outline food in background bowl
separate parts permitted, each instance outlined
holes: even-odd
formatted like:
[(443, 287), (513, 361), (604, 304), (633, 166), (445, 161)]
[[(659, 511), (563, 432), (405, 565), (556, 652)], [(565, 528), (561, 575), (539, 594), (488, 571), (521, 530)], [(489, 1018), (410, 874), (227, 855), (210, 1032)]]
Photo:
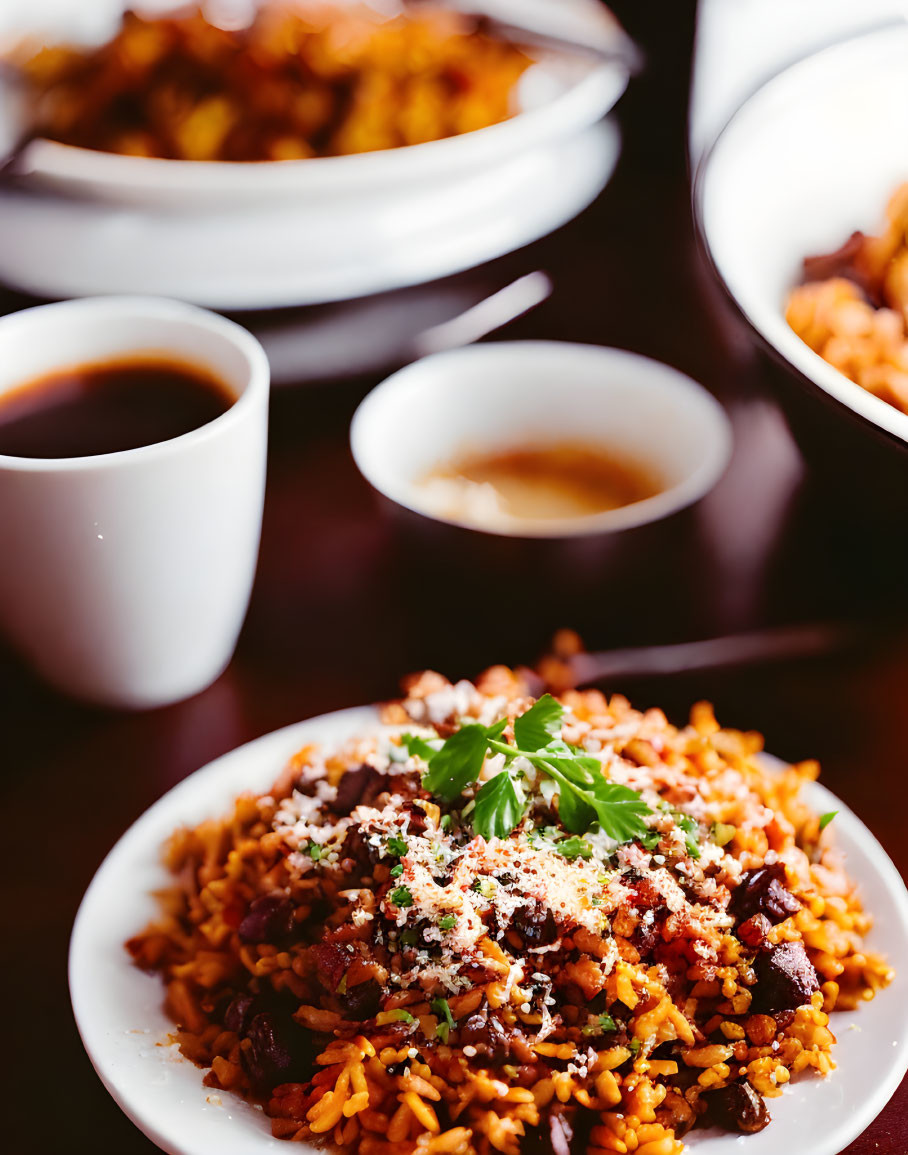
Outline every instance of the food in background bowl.
[(162, 897), (162, 917), (127, 944), (137, 964), (162, 974), (181, 1052), (208, 1070), (205, 1083), (261, 1102), (276, 1137), (319, 1142), (369, 1155), (464, 1155), (549, 1150), (681, 1155), (684, 1134), (700, 1121), (747, 1134), (769, 1124), (767, 1104), (799, 1072), (830, 1073), (834, 1064), (830, 1011), (859, 1005), (892, 979), (889, 965), (863, 947), (869, 923), (826, 828), (835, 814), (817, 815), (798, 796), (817, 773), (813, 762), (778, 772), (759, 759), (760, 736), (719, 729), (709, 706), (695, 707), (689, 726), (677, 730), (659, 710), (634, 711), (625, 699), (589, 692), (532, 698), (529, 678), (497, 667), (472, 684), (425, 673), (411, 680), (406, 698), (385, 708), (381, 727), (335, 750), (304, 746), (268, 794), (242, 796), (229, 816), (176, 832), (166, 851), (175, 886)]
[(500, 122), (516, 112), (515, 85), (532, 60), (516, 45), (484, 33), (477, 19), (437, 8), (387, 19), (364, 5), (344, 8), (315, 3), (292, 6), (273, 2), (263, 7), (246, 28), (219, 28), (197, 10), (155, 19), (128, 11), (115, 37), (99, 47), (46, 46), (25, 61), (25, 70), (38, 104), (37, 130), (44, 138), (70, 145), (122, 155), (196, 161), (272, 161), (343, 155), (395, 148), (459, 135)]
[(855, 231), (838, 251), (804, 260), (805, 283), (790, 291), (785, 316), (792, 329), (818, 354), (854, 382), (908, 414), (908, 182), (897, 189), (887, 205), (885, 231), (875, 236)]

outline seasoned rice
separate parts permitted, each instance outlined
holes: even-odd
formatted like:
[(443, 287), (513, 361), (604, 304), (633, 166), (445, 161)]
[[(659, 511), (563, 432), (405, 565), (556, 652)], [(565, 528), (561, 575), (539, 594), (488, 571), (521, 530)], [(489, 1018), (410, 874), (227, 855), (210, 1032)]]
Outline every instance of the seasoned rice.
[(791, 290), (786, 307), (786, 320), (795, 333), (822, 358), (861, 387), (908, 414), (908, 222), (908, 183), (897, 188), (887, 204), (885, 229), (877, 236), (855, 232), (835, 253), (809, 258), (804, 262), (805, 283)]
[[(126, 945), (138, 965), (161, 974), (181, 1051), (207, 1071), (204, 1083), (262, 1103), (275, 1136), (374, 1155), (514, 1155), (535, 1151), (680, 1155), (685, 1133), (702, 1121), (747, 1133), (767, 1125), (767, 1105), (791, 1078), (810, 1072), (825, 1076), (834, 1068), (833, 1012), (871, 998), (892, 979), (890, 967), (862, 945), (870, 922), (843, 868), (833, 835), (799, 796), (818, 771), (814, 762), (775, 772), (760, 761), (761, 737), (719, 728), (708, 705), (695, 706), (688, 726), (676, 729), (659, 710), (636, 711), (622, 697), (571, 691), (536, 706), (520, 676), (496, 667), (471, 684), (426, 673), (410, 681), (406, 698), (383, 709), (383, 729), (335, 749), (300, 749), (268, 795), (240, 797), (229, 816), (176, 832), (165, 853), (176, 884), (162, 899), (162, 917)], [(475, 738), (481, 750), (469, 776), (463, 753)], [(596, 801), (601, 821), (590, 823), (582, 806)]]

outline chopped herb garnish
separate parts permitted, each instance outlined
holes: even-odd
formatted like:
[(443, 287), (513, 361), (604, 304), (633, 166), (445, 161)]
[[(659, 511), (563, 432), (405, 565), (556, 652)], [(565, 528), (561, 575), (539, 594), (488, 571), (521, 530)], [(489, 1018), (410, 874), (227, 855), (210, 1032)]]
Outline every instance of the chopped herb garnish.
[(486, 876), (475, 878), (470, 889), (488, 899), (492, 898), (494, 894), (496, 885), (494, 880)]
[(635, 1038), (630, 1041), (628, 1045), (629, 1049), (633, 1055), (637, 1055), (641, 1048), (641, 1041)]
[(438, 923), (439, 928), (443, 930), (449, 930), (455, 928), (457, 921), (457, 916), (453, 915), (446, 915), (441, 918)]
[(408, 845), (405, 839), (400, 834), (396, 833), (387, 838), (387, 846), (389, 851), (393, 856), (402, 857), (407, 853)]
[(601, 762), (558, 738), (564, 709), (552, 696), (546, 694), (514, 722), (515, 745), (500, 740), (508, 723), (504, 718), (490, 728), (472, 723), (461, 727), (436, 752), (423, 741), (404, 734), (402, 739), (411, 753), (418, 752), (430, 766), (422, 781), (425, 788), (450, 803), (478, 780), (489, 750), (505, 755), (505, 768), (481, 787), (472, 806), (474, 828), (482, 837), (505, 837), (521, 822), (527, 807), (511, 764), (519, 756), (527, 759), (557, 785), (559, 822), (574, 834), (584, 835), (596, 822), (608, 837), (622, 844), (647, 835), (647, 829), (642, 817), (652, 812), (637, 792), (606, 780)]
[(618, 1028), (612, 1017), (606, 1013), (599, 1015), (596, 1022), (587, 1025), (582, 1028), (583, 1035), (596, 1035), (614, 1031)]
[(436, 998), (431, 1001), (430, 1006), (431, 1011), (438, 1016), (444, 1019), (448, 1026), (452, 1028), (456, 1025), (447, 999), (443, 998)]
[(430, 1008), (441, 1020), (436, 1027), (436, 1034), (439, 1040), (443, 1043), (447, 1043), (451, 1029), (455, 1028), (455, 1022), (447, 1000), (443, 998), (437, 998), (431, 1001)]
[(383, 1016), (386, 1022), (399, 1021), (413, 1024), (416, 1021), (413, 1015), (405, 1009), (400, 1008), (384, 1012)]
[(720, 822), (714, 822), (710, 829), (710, 837), (718, 846), (723, 847), (731, 842), (737, 832), (736, 826)]
[(440, 824), (440, 828), (442, 831), (446, 831), (452, 826), (452, 818), (450, 814), (445, 814), (441, 816)]
[(311, 843), (308, 848), (308, 852), (311, 858), (315, 861), (317, 861), (321, 859), (323, 852), (323, 848), (318, 843)]
[(408, 887), (404, 886), (400, 886), (391, 891), (389, 897), (391, 902), (396, 906), (400, 908), (406, 908), (413, 905), (413, 897)]
[(604, 901), (600, 896), (592, 896), (590, 901), (593, 907), (599, 907), (603, 905)]
[(564, 857), (573, 860), (580, 858), (587, 860), (591, 858), (593, 854), (593, 846), (587, 841), (577, 836), (573, 836), (558, 842), (555, 846), (555, 850)]
[(839, 811), (832, 811), (823, 814), (819, 821), (819, 828), (821, 832), (830, 824), (837, 815)]
[(395, 878), (399, 877), (403, 874), (404, 868), (401, 863), (398, 863), (390, 869), (390, 875)]
[(702, 856), (697, 838), (699, 830), (697, 822), (689, 816), (679, 811), (672, 811), (677, 825), (684, 833), (686, 850), (689, 856), (697, 860)]

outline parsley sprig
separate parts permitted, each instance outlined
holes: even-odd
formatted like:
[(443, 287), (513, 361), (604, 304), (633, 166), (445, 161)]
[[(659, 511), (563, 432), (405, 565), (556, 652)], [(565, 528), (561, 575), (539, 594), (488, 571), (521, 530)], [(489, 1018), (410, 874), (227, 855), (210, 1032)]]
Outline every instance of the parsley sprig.
[(645, 836), (648, 831), (642, 817), (652, 812), (637, 792), (605, 779), (600, 761), (565, 743), (560, 736), (564, 708), (548, 693), (514, 721), (514, 744), (502, 740), (508, 722), (504, 719), (488, 727), (477, 724), (464, 725), (436, 750), (424, 740), (405, 733), (401, 738), (409, 753), (421, 757), (429, 764), (422, 786), (448, 803), (455, 801), (467, 787), (477, 782), (488, 752), (505, 755), (504, 770), (484, 783), (473, 800), (472, 821), (475, 832), (485, 838), (506, 837), (520, 822), (527, 811), (527, 802), (514, 761), (521, 756), (558, 785), (558, 814), (561, 824), (573, 834), (582, 835), (596, 825), (613, 840), (621, 844)]

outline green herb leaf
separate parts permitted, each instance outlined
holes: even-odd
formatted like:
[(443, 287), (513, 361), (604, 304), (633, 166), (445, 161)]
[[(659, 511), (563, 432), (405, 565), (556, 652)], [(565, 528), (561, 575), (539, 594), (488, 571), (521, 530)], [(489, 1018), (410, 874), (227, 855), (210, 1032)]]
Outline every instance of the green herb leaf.
[(449, 1037), (450, 1029), (449, 1025), (445, 1022), (437, 1023), (436, 1030), (436, 1037), (443, 1043), (447, 1043)]
[(457, 923), (457, 917), (452, 914), (450, 915), (446, 915), (441, 918), (438, 923), (439, 928), (443, 930), (449, 930), (454, 928)]
[(422, 780), (422, 784), (427, 790), (449, 802), (461, 795), (466, 787), (476, 781), (482, 769), (489, 742), (489, 732), (486, 727), (471, 724), (463, 727), (454, 733), (440, 750), (434, 753), (429, 764), (429, 770)]
[(308, 850), (309, 855), (315, 862), (321, 859), (323, 852), (323, 848), (318, 843), (311, 843)]
[(589, 842), (575, 835), (556, 844), (554, 849), (560, 854), (570, 860), (574, 860), (579, 857), (587, 860), (593, 857), (593, 847)]
[(648, 830), (641, 817), (652, 812), (638, 793), (625, 786), (609, 782), (600, 772), (591, 787), (585, 787), (563, 772), (561, 766), (547, 761), (545, 768), (551, 767), (550, 773), (565, 788), (559, 792), (559, 818), (564, 826), (575, 833), (584, 834), (597, 819), (603, 832), (616, 842), (623, 843), (647, 836)]
[(473, 818), (473, 825), (475, 832), (487, 840), (493, 837), (506, 838), (522, 819), (526, 809), (526, 800), (507, 770), (503, 770), (485, 783), (476, 796)]
[(390, 901), (396, 906), (400, 908), (407, 908), (412, 906), (414, 901), (411, 893), (408, 887), (404, 886), (400, 886), (391, 891), (389, 895)]
[(637, 1055), (641, 1048), (641, 1040), (635, 1038), (630, 1041), (628, 1045), (629, 1049), (633, 1055)]
[(604, 1013), (599, 1015), (599, 1025), (603, 1032), (615, 1031), (617, 1028), (614, 1019), (606, 1013)]
[(514, 736), (516, 746), (525, 751), (535, 752), (550, 744), (552, 739), (559, 736), (564, 709), (551, 694), (544, 694), (531, 708), (514, 721)]
[(395, 833), (387, 839), (387, 846), (389, 851), (393, 856), (402, 857), (407, 853), (408, 845), (405, 839), (399, 834)]
[(403, 873), (404, 869), (403, 864), (399, 863), (390, 869), (390, 875), (395, 878), (400, 877)]
[(822, 832), (830, 824), (837, 815), (839, 811), (831, 811), (822, 815), (819, 822), (819, 828)]
[(440, 820), (440, 829), (443, 831), (447, 831), (451, 826), (452, 822), (452, 818), (450, 814), (443, 814)]
[(546, 754), (542, 769), (551, 766), (575, 784), (585, 789), (591, 789), (596, 785), (597, 779), (603, 779), (601, 762), (589, 756), (566, 757), (550, 756)]
[(401, 743), (406, 749), (409, 755), (422, 758), (425, 762), (430, 762), (438, 751), (430, 745), (427, 740), (417, 736), (406, 733), (401, 735)]
[[(551, 800), (557, 792), (559, 821), (568, 831), (581, 836), (597, 822), (609, 837), (621, 843), (648, 836), (648, 829), (641, 817), (652, 812), (636, 792), (605, 779), (600, 761), (563, 742), (557, 735), (564, 708), (550, 695), (545, 695), (514, 722), (516, 746), (499, 740), (508, 724), (505, 718), (489, 728), (474, 723), (460, 727), (437, 752), (413, 742), (413, 748), (424, 752), (430, 767), (423, 778), (423, 787), (451, 803), (470, 785), (478, 781), (489, 747), (509, 761), (523, 755), (548, 777), (543, 782), (543, 794)], [(471, 813), (475, 831), (483, 837), (506, 837), (521, 821), (527, 806), (517, 778), (507, 769), (484, 784), (474, 799), (464, 808), (462, 817)], [(557, 789), (545, 794), (544, 786), (549, 779)], [(694, 839), (690, 853), (700, 856)], [(411, 735), (402, 739), (409, 744)]]

